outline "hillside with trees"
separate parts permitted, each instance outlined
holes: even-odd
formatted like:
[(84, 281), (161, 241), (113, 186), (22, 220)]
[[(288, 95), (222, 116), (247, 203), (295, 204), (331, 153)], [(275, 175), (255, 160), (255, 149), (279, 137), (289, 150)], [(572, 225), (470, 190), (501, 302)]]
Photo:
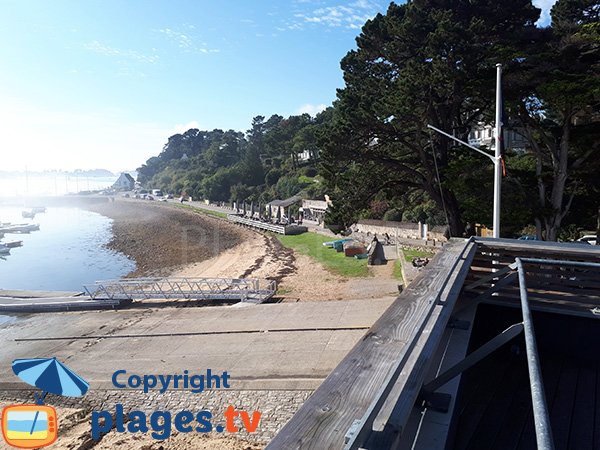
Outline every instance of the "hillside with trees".
[(327, 193), (333, 202), (326, 221), (335, 230), (346, 228), (362, 218), (416, 221), (448, 226), (453, 236), (461, 236), (467, 221), (492, 225), (493, 167), (486, 158), (427, 128), (428, 123), (465, 141), (476, 127), (493, 123), (496, 63), (503, 64), (504, 128), (520, 135), (526, 143), (523, 148), (506, 147), (503, 156), (504, 175), (502, 186), (502, 236), (513, 237), (526, 231), (548, 240), (575, 238), (581, 229), (596, 230), (600, 188), (600, 46), (600, 5), (595, 0), (558, 0), (552, 9), (550, 27), (536, 27), (540, 12), (529, 0), (492, 1), (486, 0), (417, 0), (400, 5), (391, 2), (388, 10), (365, 23), (353, 49), (340, 61), (345, 83), (332, 107), (317, 116), (255, 117), (247, 133), (217, 130), (207, 131), (192, 130), (170, 137), (161, 154), (138, 169), (140, 181), (173, 193), (186, 192), (192, 196), (217, 201), (243, 200), (267, 201), (299, 194), (309, 198), (322, 198)]
[(264, 116), (255, 116), (250, 129), (245, 133), (229, 130), (201, 131), (197, 129), (191, 129), (182, 134), (171, 136), (159, 155), (148, 160), (138, 171), (138, 180), (142, 183), (176, 195), (185, 194), (218, 202), (239, 201), (243, 200), (265, 202), (278, 198), (283, 199), (300, 193), (309, 198), (322, 198), (324, 194), (323, 180), (318, 174), (319, 155), (317, 145), (317, 136), (320, 129), (330, 116), (330, 112), (326, 111), (314, 118), (306, 114), (284, 118), (279, 115), (273, 115), (266, 121)]
[(552, 25), (547, 28), (535, 27), (540, 12), (528, 0), (512, 0), (507, 2), (418, 0), (401, 5), (391, 4), (386, 14), (368, 21), (357, 39), (357, 47), (342, 60), (345, 87), (340, 90), (322, 154), (325, 180), (334, 204), (330, 219), (344, 227), (370, 211), (395, 209), (398, 216), (415, 201), (422, 203), (421, 220), (449, 224), (452, 235), (460, 235), (467, 220), (491, 225), (493, 184), (492, 165), (483, 157), (426, 128), (429, 123), (465, 141), (478, 123), (493, 123), (496, 63), (504, 64), (505, 124), (523, 134), (528, 143), (525, 153), (507, 150), (504, 159), (507, 174), (502, 187), (502, 235), (517, 235), (528, 223), (537, 225), (537, 235), (554, 241), (568, 224), (595, 229), (599, 183), (596, 175), (599, 160), (600, 88), (598, 3), (590, 0), (558, 0), (552, 11)]

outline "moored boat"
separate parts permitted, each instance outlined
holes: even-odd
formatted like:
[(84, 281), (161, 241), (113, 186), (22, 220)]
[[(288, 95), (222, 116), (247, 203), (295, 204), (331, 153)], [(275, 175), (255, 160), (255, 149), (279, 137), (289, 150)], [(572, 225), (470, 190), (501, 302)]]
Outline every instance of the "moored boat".
[(23, 242), (24, 241), (18, 240), (14, 240), (16, 241), (10, 241), (2, 243), (0, 243), (8, 248), (12, 248), (21, 247)]
[(18, 224), (14, 225), (5, 226), (0, 229), (0, 233), (6, 233), (4, 234), (13, 233), (28, 233), (32, 231), (36, 231), (40, 228), (38, 224)]

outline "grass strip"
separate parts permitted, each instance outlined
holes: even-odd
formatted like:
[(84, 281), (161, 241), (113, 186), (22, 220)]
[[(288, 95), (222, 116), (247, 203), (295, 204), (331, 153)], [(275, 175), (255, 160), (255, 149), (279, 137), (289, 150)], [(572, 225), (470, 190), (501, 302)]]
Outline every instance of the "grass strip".
[(434, 252), (418, 250), (416, 249), (403, 248), (402, 251), (404, 255), (406, 261), (412, 263), (413, 258), (432, 258), (435, 254)]
[(324, 242), (335, 240), (336, 239), (315, 233), (308, 232), (298, 235), (278, 235), (276, 236), (283, 245), (311, 258), (319, 263), (332, 273), (345, 277), (365, 277), (369, 276), (366, 259), (361, 260), (351, 257), (346, 257), (343, 252), (337, 252), (331, 248), (323, 246)]

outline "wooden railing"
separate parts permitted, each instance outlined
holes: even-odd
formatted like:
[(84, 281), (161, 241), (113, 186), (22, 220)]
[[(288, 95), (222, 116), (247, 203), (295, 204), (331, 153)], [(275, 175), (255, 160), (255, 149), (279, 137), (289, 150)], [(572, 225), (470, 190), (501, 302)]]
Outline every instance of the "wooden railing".
[(395, 301), (348, 354), (271, 442), (266, 449), (327, 449), (358, 448), (368, 439), (377, 416), (386, 417), (401, 428), (408, 417), (418, 394), (427, 368), (439, 343), (477, 247), (471, 240), (448, 244)]
[[(328, 449), (389, 448), (390, 441), (401, 437), (449, 320), (459, 295), (468, 302), (485, 298), (506, 303), (513, 299), (517, 308), (520, 300), (515, 261), (516, 257), (600, 262), (600, 248), (581, 244), (567, 244), (483, 238), (478, 237), (467, 241), (453, 241), (444, 248), (384, 313), (269, 444), (267, 449)], [(536, 262), (525, 265), (532, 308), (544, 303), (564, 312), (565, 304), (588, 316), (600, 315), (600, 271), (591, 267), (564, 267)]]
[(286, 235), (293, 234), (298, 234), (308, 231), (307, 227), (295, 225), (286, 225), (274, 224), (257, 220), (244, 217), (238, 215), (230, 214), (226, 216), (229, 221), (254, 228)]

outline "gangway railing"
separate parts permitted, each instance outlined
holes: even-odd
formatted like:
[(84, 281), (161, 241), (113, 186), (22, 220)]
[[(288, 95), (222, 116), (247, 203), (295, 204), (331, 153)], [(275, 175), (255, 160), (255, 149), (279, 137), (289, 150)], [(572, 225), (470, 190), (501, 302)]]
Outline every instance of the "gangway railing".
[[(525, 338), (531, 392), (537, 445), (539, 450), (550, 450), (554, 449), (552, 434), (542, 378), (539, 358), (529, 303), (526, 278), (527, 270), (524, 266), (528, 264), (546, 266), (557, 266), (562, 268), (581, 269), (592, 269), (596, 271), (600, 270), (600, 263), (530, 258), (515, 258), (517, 267)], [(571, 281), (577, 281), (574, 275)]]
[(288, 225), (274, 224), (233, 214), (228, 214), (227, 219), (232, 222), (246, 226), (276, 233), (285, 235), (296, 234), (300, 234), (305, 232), (309, 229), (303, 226), (294, 224)]
[(142, 278), (98, 281), (91, 285), (85, 285), (84, 288), (88, 295), (93, 299), (130, 300), (159, 299), (218, 300), (237, 300), (242, 302), (261, 303), (269, 299), (275, 294), (277, 286), (275, 281), (249, 278)]

